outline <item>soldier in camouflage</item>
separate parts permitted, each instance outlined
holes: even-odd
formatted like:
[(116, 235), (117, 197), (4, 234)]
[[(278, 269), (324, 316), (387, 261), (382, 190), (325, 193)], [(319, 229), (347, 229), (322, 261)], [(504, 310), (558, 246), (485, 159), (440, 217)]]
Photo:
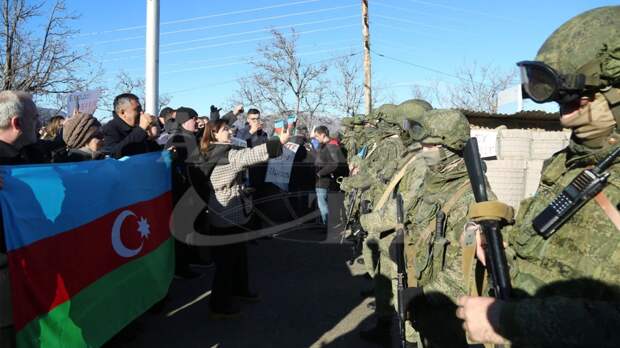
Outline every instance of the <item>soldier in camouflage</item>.
[(419, 144), (413, 142), (403, 126), (406, 120), (414, 120), (432, 107), (427, 102), (419, 100), (410, 100), (395, 106), (391, 105), (379, 107), (376, 114), (377, 128), (381, 136), (373, 146), (372, 151), (364, 162), (365, 165), (360, 175), (364, 175), (366, 168), (371, 168), (372, 177), (363, 195), (372, 211), (360, 215), (360, 225), (368, 234), (362, 253), (369, 273), (374, 278), (375, 312), (377, 319), (377, 324), (372, 328), (360, 333), (362, 338), (377, 343), (385, 343), (391, 340), (391, 327), (394, 310), (394, 298), (392, 290), (392, 281), (395, 276), (395, 266), (389, 255), (389, 246), (393, 240), (396, 223), (396, 208), (390, 194), (403, 178), (404, 173), (412, 173), (407, 183), (417, 189), (423, 175), (425, 166), (422, 160), (415, 160), (420, 148)]
[[(523, 85), (530, 98), (537, 102), (556, 101), (560, 104), (561, 124), (573, 131), (570, 145), (546, 161), (539, 186), (535, 196), (522, 202), (514, 225), (504, 229), (513, 284), (515, 301), (506, 302), (487, 297), (462, 297), (456, 315), (464, 320), (464, 328), (471, 339), (480, 342), (500, 344), (511, 343), (513, 347), (618, 347), (620, 343), (620, 218), (617, 211), (620, 200), (620, 160), (616, 159), (607, 171), (610, 175), (608, 183), (599, 194), (584, 205), (551, 235), (543, 237), (533, 229), (532, 222), (577, 175), (616, 149), (620, 139), (620, 5), (594, 9), (569, 20), (550, 36), (539, 51), (535, 62), (521, 62)], [(484, 253), (479, 249), (480, 259)]]
[[(407, 211), (406, 221), (407, 233), (405, 244), (405, 257), (407, 265), (407, 282), (409, 287), (422, 287), (424, 294), (415, 298), (409, 309), (409, 317), (414, 327), (421, 335), (420, 343), (426, 347), (467, 347), (467, 343), (459, 321), (454, 316), (455, 302), (458, 297), (469, 293), (468, 282), (464, 277), (471, 277), (475, 264), (473, 248), (470, 259), (464, 258), (462, 246), (463, 227), (467, 220), (468, 207), (474, 200), (462, 155), (462, 150), (466, 142), (470, 137), (470, 126), (464, 115), (457, 110), (433, 110), (425, 113), (414, 126), (411, 132), (414, 140), (420, 141), (423, 147), (420, 155), (428, 167), (419, 190), (413, 193), (402, 191)], [(439, 212), (445, 213), (441, 231), (437, 229), (436, 217)], [(407, 341), (413, 345), (415, 336), (407, 330)]]
[[(341, 181), (341, 189), (348, 195), (353, 191), (357, 196), (353, 201), (354, 205), (353, 209), (349, 209), (349, 202), (345, 199), (345, 211), (352, 211), (349, 219), (359, 221), (360, 213), (360, 202), (366, 201), (370, 207), (376, 202), (383, 193), (384, 189), (392, 176), (396, 172), (399, 161), (406, 153), (413, 150), (407, 148), (412, 145), (411, 140), (403, 133), (402, 124), (407, 117), (414, 117), (431, 108), (430, 104), (425, 101), (415, 99), (406, 101), (397, 106), (390, 104), (383, 105), (365, 119), (365, 130), (363, 138), (369, 141), (361, 146), (367, 148), (362, 155), (353, 157), (349, 163), (356, 163), (354, 168), (350, 171), (355, 174)], [(365, 240), (362, 251), (363, 258), (368, 274), (373, 277), (375, 273), (379, 256), (377, 234), (372, 234)]]

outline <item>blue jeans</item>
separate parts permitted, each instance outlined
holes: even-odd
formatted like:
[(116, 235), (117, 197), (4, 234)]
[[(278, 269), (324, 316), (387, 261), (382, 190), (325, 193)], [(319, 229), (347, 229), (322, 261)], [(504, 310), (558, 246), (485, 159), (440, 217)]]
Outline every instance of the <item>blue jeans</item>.
[(320, 211), (321, 217), (323, 224), (327, 224), (328, 222), (328, 189), (326, 188), (318, 188), (317, 186), (316, 191), (317, 201), (318, 207)]

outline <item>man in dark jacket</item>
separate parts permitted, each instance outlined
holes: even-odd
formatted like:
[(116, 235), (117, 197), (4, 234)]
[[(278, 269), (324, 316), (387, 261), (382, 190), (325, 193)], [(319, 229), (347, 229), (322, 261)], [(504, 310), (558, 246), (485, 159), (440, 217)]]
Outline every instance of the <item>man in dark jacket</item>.
[(260, 111), (257, 109), (249, 109), (247, 115), (247, 123), (246, 127), (239, 129), (236, 134), (236, 137), (247, 142), (249, 148), (254, 147), (267, 143), (268, 137), (267, 133), (262, 130), (263, 122), (261, 118)]
[(103, 152), (115, 158), (119, 158), (148, 152), (153, 147), (149, 144), (147, 130), (155, 121), (153, 116), (143, 112), (138, 97), (133, 94), (127, 93), (116, 96), (114, 100), (114, 108), (113, 119), (103, 127), (104, 141), (104, 147)]
[[(250, 109), (247, 113), (247, 124), (245, 128), (237, 129), (236, 138), (246, 142), (248, 147), (251, 148), (267, 143), (268, 137), (267, 133), (262, 130), (263, 123), (261, 118), (260, 111), (256, 109)], [(264, 186), (267, 168), (267, 162), (250, 167), (248, 172), (249, 178), (249, 186), (256, 189), (258, 191), (264, 191), (262, 186)], [(255, 198), (259, 199), (264, 192), (257, 192)]]
[[(0, 165), (38, 163), (44, 162), (49, 156), (39, 152), (36, 145), (37, 137), (38, 112), (35, 104), (28, 93), (16, 91), (2, 91), (0, 95)], [(1, 216), (0, 217), (0, 347), (15, 347), (15, 335), (12, 317), (12, 309), (10, 299), (10, 288), (4, 231)], [(0, 176), (0, 189), (4, 183)]]
[(345, 175), (345, 168), (347, 167), (346, 160), (341, 150), (338, 140), (330, 138), (329, 133), (329, 129), (325, 126), (320, 126), (315, 129), (315, 138), (319, 141), (320, 145), (315, 161), (316, 175), (316, 189), (318, 206), (321, 213), (322, 223), (327, 224), (328, 218), (328, 191), (334, 191), (338, 189), (338, 185), (336, 179), (338, 176)]
[[(181, 107), (176, 110), (175, 122), (178, 126), (170, 135), (170, 139), (164, 148), (168, 149), (172, 148), (173, 169), (172, 178), (172, 189), (173, 205), (176, 205), (190, 187), (191, 183), (188, 173), (188, 166), (196, 165), (200, 161), (200, 156), (196, 134), (198, 129), (196, 124), (198, 116), (197, 112), (191, 108)], [(192, 279), (201, 275), (192, 271), (189, 265), (192, 260), (194, 249), (181, 241), (175, 239), (175, 277), (185, 279)]]

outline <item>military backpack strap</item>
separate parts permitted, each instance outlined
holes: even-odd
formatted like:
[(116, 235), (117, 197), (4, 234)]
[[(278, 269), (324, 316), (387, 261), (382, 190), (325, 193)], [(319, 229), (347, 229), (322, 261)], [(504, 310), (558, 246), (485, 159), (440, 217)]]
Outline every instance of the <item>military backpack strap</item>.
[[(436, 227), (436, 220), (434, 217), (423, 231), (416, 244), (408, 244), (405, 253), (407, 260), (407, 278), (409, 287), (413, 287), (417, 285), (418, 278), (416, 265), (415, 264), (415, 259), (417, 252), (422, 246), (422, 242), (428, 239)], [(466, 180), (442, 207), (442, 209), (448, 217), (451, 210), (458, 201), (470, 188), (469, 180)]]
[(412, 156), (407, 162), (400, 170), (392, 179), (384, 191), (374, 209), (375, 211), (379, 211), (385, 204), (389, 198), (392, 192), (405, 175), (410, 165), (414, 162), (417, 157), (415, 154), (411, 154), (408, 156)]
[(620, 214), (616, 208), (611, 202), (607, 196), (601, 191), (594, 198), (596, 202), (601, 208), (605, 213), (609, 219), (614, 225), (619, 232), (620, 230)]
[(369, 158), (374, 152), (378, 146), (377, 147), (377, 142), (375, 142), (371, 147), (371, 148), (368, 152), (364, 157), (364, 159)]

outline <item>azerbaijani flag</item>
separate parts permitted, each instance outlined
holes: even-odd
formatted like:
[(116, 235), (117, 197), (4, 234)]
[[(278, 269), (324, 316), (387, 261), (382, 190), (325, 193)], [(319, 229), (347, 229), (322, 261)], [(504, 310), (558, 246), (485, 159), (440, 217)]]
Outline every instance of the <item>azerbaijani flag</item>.
[(284, 120), (282, 119), (278, 120), (277, 119), (274, 123), (274, 134), (278, 135), (282, 133), (284, 128)]
[(169, 231), (169, 218), (172, 210), (170, 157), (166, 151), (124, 158), (61, 164), (12, 166), (0, 167), (4, 181), (4, 187), (0, 192), (0, 200), (9, 260), (14, 325), (17, 336), (18, 347), (98, 347), (166, 295), (173, 275), (174, 261), (173, 241)]

